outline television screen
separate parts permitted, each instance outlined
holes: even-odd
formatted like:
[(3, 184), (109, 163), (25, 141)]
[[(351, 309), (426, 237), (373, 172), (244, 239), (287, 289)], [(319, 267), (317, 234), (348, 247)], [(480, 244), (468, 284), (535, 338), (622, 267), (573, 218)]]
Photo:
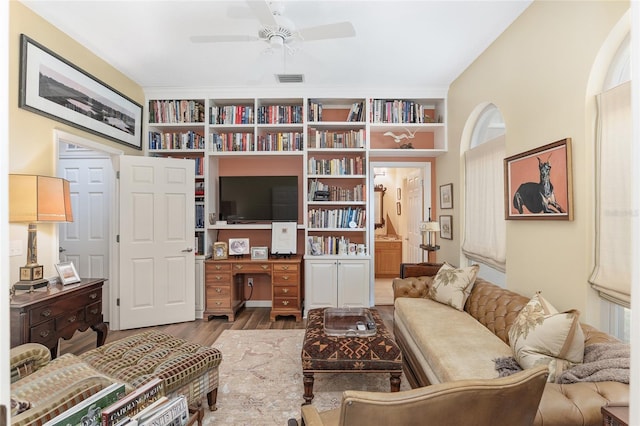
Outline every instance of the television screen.
[(220, 218), (230, 223), (241, 223), (283, 221), (298, 221), (298, 176), (220, 176), (219, 181), (220, 207)]

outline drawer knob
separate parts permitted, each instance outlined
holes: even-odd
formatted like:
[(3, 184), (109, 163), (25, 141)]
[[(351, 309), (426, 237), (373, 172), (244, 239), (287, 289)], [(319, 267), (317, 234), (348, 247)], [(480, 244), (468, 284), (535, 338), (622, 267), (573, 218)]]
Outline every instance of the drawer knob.
[(220, 301), (216, 302), (216, 305), (219, 306), (223, 303), (222, 302), (218, 302)]
[(287, 294), (289, 291), (289, 289), (287, 288), (285, 288), (281, 291), (285, 294)]
[(43, 317), (47, 317), (51, 316), (52, 311), (50, 309), (46, 309), (46, 310), (41, 313), (41, 314)]
[(68, 321), (70, 323), (72, 323), (76, 321), (76, 317), (75, 315), (70, 317), (69, 316)]
[(97, 293), (91, 293), (90, 295), (89, 293), (89, 298), (92, 299), (92, 300), (97, 298), (98, 297)]
[(221, 270), (222, 269), (220, 265), (215, 265), (215, 269), (217, 270)]
[(263, 270), (267, 270), (269, 267), (268, 265), (261, 265), (261, 267)]
[(243, 265), (234, 265), (236, 269), (242, 270), (243, 269)]
[(48, 330), (44, 330), (39, 333), (40, 337), (45, 338), (50, 334), (50, 331)]
[(284, 300), (283, 302), (282, 300), (282, 304), (285, 306), (287, 306), (290, 302), (288, 300)]
[(93, 316), (94, 315), (98, 313), (98, 309), (96, 308), (94, 308), (90, 310), (90, 312)]
[(221, 276), (215, 276), (215, 279), (219, 281), (223, 279), (223, 277)]
[(283, 265), (282, 268), (282, 270), (288, 270), (289, 268), (289, 266), (287, 265)]
[(220, 288), (215, 288), (216, 293), (221, 293), (222, 291), (222, 289)]
[(284, 276), (281, 278), (286, 281), (290, 279), (290, 277), (288, 276)]

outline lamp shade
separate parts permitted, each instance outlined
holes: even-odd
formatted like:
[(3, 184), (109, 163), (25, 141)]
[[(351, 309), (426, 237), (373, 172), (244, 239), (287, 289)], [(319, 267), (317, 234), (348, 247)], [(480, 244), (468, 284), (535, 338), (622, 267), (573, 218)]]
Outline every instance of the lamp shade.
[(419, 227), (420, 231), (423, 232), (439, 232), (440, 230), (440, 226), (438, 222), (434, 221), (431, 221), (427, 222), (420, 222)]
[(29, 175), (9, 174), (9, 222), (73, 222), (71, 203), (69, 181), (61, 178), (36, 175)]

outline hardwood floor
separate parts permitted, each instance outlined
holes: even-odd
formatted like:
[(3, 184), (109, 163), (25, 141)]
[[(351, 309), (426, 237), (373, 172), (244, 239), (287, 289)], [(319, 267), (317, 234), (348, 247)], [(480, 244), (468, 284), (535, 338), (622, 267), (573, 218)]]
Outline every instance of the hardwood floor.
[[(133, 334), (152, 329), (161, 330), (172, 335), (207, 346), (211, 346), (224, 330), (282, 329), (305, 329), (306, 319), (297, 323), (293, 317), (279, 317), (272, 323), (269, 318), (270, 308), (244, 308), (237, 314), (235, 322), (229, 322), (226, 316), (214, 317), (208, 321), (199, 319), (194, 321), (139, 329), (116, 331), (109, 330), (106, 342), (108, 343)], [(89, 329), (84, 332), (77, 332), (69, 341), (61, 340), (59, 344), (59, 355), (66, 353), (79, 354), (96, 347), (96, 333)], [(387, 328), (393, 330), (393, 306), (376, 306)]]

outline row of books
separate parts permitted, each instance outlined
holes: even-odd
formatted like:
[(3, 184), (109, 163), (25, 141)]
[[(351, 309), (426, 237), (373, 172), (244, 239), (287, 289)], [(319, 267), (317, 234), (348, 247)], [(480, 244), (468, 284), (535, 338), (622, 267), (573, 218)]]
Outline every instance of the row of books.
[[(204, 174), (204, 165), (205, 161), (203, 157), (196, 157), (194, 158), (195, 166), (195, 175), (198, 176), (203, 176)], [(204, 187), (203, 189), (203, 194), (204, 192)]]
[(255, 138), (253, 133), (234, 132), (232, 133), (215, 133), (211, 134), (211, 142), (212, 150), (220, 152), (223, 151), (250, 151), (254, 150), (254, 142)]
[(325, 184), (317, 180), (309, 181), (308, 201), (317, 201), (315, 197), (317, 191), (325, 191), (329, 193), (328, 200), (322, 200), (325, 201), (366, 201), (366, 192), (363, 184), (359, 184), (351, 189), (339, 187), (338, 186)]
[[(360, 102), (354, 102), (351, 106), (346, 118), (346, 122), (359, 122), (363, 121), (365, 112), (364, 109), (365, 105), (363, 100)], [(312, 122), (319, 122), (323, 121), (322, 113), (323, 111), (323, 106), (321, 102), (315, 101), (310, 100), (308, 106), (308, 120)]]
[(308, 236), (309, 249), (309, 253), (316, 256), (321, 255), (363, 255), (367, 253), (364, 244), (357, 244), (350, 241), (350, 239), (343, 236)]
[(84, 426), (88, 425), (119, 426), (123, 425), (132, 426), (179, 426), (186, 425), (189, 419), (189, 413), (186, 397), (181, 395), (171, 399), (164, 396), (163, 382), (160, 378), (155, 378), (125, 396), (125, 385), (121, 383), (112, 384), (101, 391), (87, 398), (66, 411), (45, 423), (45, 426)]
[(364, 148), (366, 139), (364, 129), (345, 131), (333, 131), (313, 129), (309, 129), (309, 148)]
[(205, 120), (205, 111), (204, 102), (193, 100), (153, 100), (149, 102), (149, 123), (203, 123)]
[(352, 105), (346, 120), (348, 122), (359, 122), (363, 121), (364, 115), (364, 102), (356, 102), (352, 104)]
[(164, 133), (149, 131), (149, 149), (153, 150), (162, 149), (205, 149), (205, 138), (204, 136), (192, 131), (182, 132), (162, 132)]
[(365, 209), (358, 207), (344, 207), (346, 208), (334, 209), (309, 209), (308, 214), (308, 228), (349, 228), (354, 229), (363, 228), (365, 224), (366, 214)]
[(371, 106), (370, 115), (371, 122), (376, 123), (423, 123), (429, 121), (425, 121), (425, 114), (433, 108), (429, 109), (423, 105), (409, 100), (397, 100), (371, 99), (370, 104)]
[(253, 124), (255, 119), (253, 106), (245, 105), (232, 105), (228, 106), (212, 106), (210, 109), (210, 124)]
[(256, 115), (258, 124), (299, 124), (303, 122), (303, 107), (300, 105), (270, 105), (268, 106), (262, 106), (257, 108)]
[(315, 157), (311, 157), (308, 161), (308, 173), (311, 175), (364, 175), (364, 160), (362, 157), (358, 157), (327, 159), (316, 159)]
[(287, 133), (269, 133), (258, 136), (257, 145), (257, 151), (301, 151), (304, 147), (304, 143), (303, 134), (299, 132), (289, 132)]
[(205, 227), (205, 206), (202, 204), (196, 204), (195, 207), (195, 228), (198, 229), (204, 229)]

